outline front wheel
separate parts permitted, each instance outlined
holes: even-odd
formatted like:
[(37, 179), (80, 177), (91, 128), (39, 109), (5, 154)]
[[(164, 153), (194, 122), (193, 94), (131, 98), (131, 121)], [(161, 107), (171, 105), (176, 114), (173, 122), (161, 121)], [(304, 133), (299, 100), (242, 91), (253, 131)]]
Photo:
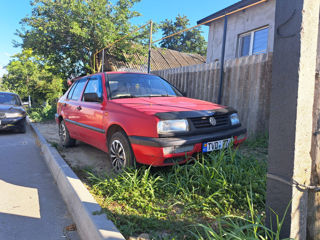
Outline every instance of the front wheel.
[(124, 133), (120, 132), (116, 132), (111, 136), (108, 147), (109, 151), (109, 156), (112, 166), (114, 172), (118, 173), (122, 172), (124, 168), (133, 166), (134, 164), (134, 155), (132, 150), (128, 139)]
[(62, 120), (59, 125), (59, 134), (60, 144), (64, 147), (70, 147), (75, 145), (75, 139), (71, 138), (68, 130), (66, 126), (64, 121)]
[(20, 121), (17, 127), (17, 130), (15, 130), (19, 133), (25, 133), (26, 131), (26, 120), (24, 119)]

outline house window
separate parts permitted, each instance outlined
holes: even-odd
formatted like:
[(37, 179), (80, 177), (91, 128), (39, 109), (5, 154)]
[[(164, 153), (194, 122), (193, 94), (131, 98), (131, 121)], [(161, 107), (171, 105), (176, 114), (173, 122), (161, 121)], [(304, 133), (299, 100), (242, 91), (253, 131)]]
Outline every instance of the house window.
[(238, 57), (246, 56), (251, 55), (265, 53), (267, 52), (268, 40), (268, 27), (258, 29), (250, 32), (239, 35), (238, 42)]

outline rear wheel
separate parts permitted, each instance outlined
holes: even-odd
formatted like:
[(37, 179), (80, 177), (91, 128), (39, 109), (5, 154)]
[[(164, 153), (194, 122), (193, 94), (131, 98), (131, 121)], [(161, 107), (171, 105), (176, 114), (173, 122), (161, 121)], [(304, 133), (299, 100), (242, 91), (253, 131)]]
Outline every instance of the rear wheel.
[(134, 155), (127, 137), (124, 133), (120, 132), (116, 132), (111, 136), (108, 147), (109, 151), (109, 156), (112, 166), (114, 172), (118, 173), (122, 172), (124, 168), (134, 166), (135, 158), (134, 160)]
[(70, 147), (75, 145), (75, 139), (71, 138), (68, 130), (66, 126), (64, 121), (62, 120), (59, 125), (59, 134), (60, 144), (65, 147)]

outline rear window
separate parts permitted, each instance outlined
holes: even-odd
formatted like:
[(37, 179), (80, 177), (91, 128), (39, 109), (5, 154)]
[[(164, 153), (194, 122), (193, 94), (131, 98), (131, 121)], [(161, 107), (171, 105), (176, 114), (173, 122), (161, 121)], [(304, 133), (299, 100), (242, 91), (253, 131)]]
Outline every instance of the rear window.
[(108, 83), (110, 88), (111, 98), (114, 99), (120, 98), (141, 97), (162, 97), (164, 96), (169, 97), (182, 96), (176, 88), (163, 79), (157, 76), (144, 74), (124, 74), (108, 74)]

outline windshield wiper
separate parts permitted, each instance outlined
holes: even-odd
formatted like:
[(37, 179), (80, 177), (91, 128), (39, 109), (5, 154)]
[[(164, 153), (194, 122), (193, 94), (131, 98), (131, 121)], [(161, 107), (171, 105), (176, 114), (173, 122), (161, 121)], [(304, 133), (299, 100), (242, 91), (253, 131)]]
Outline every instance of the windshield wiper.
[(174, 97), (174, 95), (162, 94), (151, 94), (149, 95), (142, 95), (138, 97)]
[(111, 98), (113, 99), (128, 98), (136, 98), (136, 96), (131, 94), (123, 94), (121, 95), (117, 95), (114, 97)]

